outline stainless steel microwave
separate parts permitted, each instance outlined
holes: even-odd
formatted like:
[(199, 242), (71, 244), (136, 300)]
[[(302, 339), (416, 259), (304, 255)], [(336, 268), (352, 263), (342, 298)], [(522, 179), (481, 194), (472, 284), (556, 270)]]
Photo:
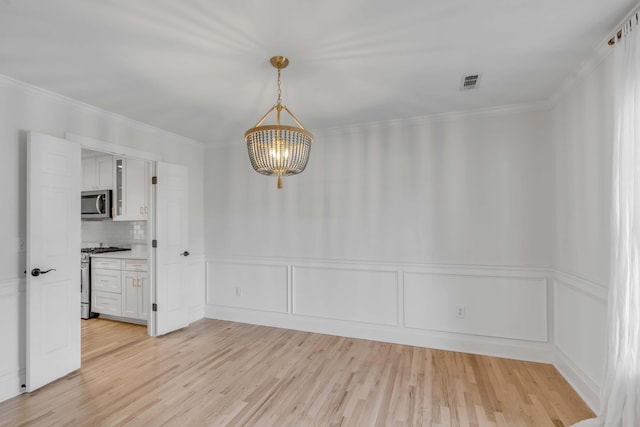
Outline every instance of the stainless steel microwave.
[(96, 191), (83, 191), (81, 194), (81, 219), (111, 219), (111, 190), (98, 190)]

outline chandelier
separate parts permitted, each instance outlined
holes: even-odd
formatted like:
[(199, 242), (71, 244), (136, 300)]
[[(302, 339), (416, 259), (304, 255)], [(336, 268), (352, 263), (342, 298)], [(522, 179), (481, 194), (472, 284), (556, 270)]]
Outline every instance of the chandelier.
[[(313, 135), (303, 127), (300, 122), (282, 102), (281, 95), (281, 70), (288, 66), (289, 60), (282, 56), (275, 56), (270, 59), (271, 64), (277, 69), (277, 101), (252, 128), (245, 132), (245, 139), (251, 164), (255, 171), (261, 174), (270, 176), (277, 175), (278, 179), (277, 188), (282, 189), (282, 176), (294, 175), (303, 172), (308, 161)], [(281, 114), (283, 109), (299, 127), (281, 125)], [(261, 125), (274, 110), (276, 111), (276, 124)]]

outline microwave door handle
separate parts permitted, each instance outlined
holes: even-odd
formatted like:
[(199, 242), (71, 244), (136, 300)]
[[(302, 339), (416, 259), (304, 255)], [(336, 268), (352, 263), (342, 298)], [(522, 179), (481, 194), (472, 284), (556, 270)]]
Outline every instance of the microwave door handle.
[(101, 205), (100, 201), (102, 197), (102, 195), (98, 195), (96, 199), (96, 212), (98, 213), (102, 212)]

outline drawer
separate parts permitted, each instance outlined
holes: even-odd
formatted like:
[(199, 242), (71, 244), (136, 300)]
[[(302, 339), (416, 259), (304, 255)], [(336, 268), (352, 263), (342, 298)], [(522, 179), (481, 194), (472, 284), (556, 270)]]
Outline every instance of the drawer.
[(93, 293), (91, 311), (97, 313), (106, 314), (116, 316), (121, 316), (122, 312), (122, 308), (121, 295), (113, 293), (97, 291)]
[(97, 258), (92, 258), (92, 267), (96, 268), (114, 270), (121, 270), (121, 259)]
[(122, 270), (133, 271), (147, 271), (147, 260), (142, 259), (138, 260), (132, 259), (123, 259), (122, 262)]
[(91, 271), (91, 287), (92, 291), (98, 291), (116, 293), (121, 293), (121, 274), (120, 270), (110, 270), (93, 268)]

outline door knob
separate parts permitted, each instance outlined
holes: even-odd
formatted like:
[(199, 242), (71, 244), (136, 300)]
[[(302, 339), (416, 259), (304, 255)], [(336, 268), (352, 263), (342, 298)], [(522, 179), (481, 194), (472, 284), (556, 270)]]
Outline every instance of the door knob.
[(187, 251), (182, 252), (184, 253), (180, 253), (181, 256), (185, 256), (185, 257), (190, 255), (191, 254)]
[(42, 274), (45, 274), (51, 271), (56, 271), (56, 269), (51, 269), (43, 271), (38, 268), (34, 268), (33, 270), (32, 268), (31, 275), (35, 277), (36, 277)]

